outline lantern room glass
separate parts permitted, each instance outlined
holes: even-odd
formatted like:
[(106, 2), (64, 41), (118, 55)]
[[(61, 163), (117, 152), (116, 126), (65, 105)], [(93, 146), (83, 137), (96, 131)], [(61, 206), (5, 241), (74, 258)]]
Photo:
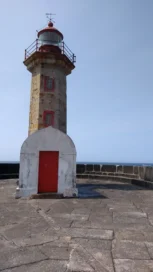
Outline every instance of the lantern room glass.
[(51, 32), (47, 31), (49, 32), (45, 32), (41, 34), (40, 33), (39, 40), (40, 41), (42, 45), (59, 45), (62, 40), (61, 36), (58, 34), (54, 32)]

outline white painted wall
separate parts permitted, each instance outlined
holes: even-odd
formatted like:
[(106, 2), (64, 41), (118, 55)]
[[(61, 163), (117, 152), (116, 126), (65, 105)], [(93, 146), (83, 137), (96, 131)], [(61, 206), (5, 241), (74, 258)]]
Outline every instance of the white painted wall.
[(73, 142), (69, 136), (58, 130), (52, 127), (47, 127), (47, 128), (39, 130), (29, 136), (24, 142), (21, 148), (20, 159), (19, 186), (16, 191), (16, 197), (20, 197), (29, 196), (33, 194), (37, 194), (38, 190), (38, 183), (39, 151), (59, 151), (59, 158), (58, 181), (58, 193), (67, 196), (73, 196), (73, 193), (77, 195), (76, 182), (76, 151), (75, 146)]

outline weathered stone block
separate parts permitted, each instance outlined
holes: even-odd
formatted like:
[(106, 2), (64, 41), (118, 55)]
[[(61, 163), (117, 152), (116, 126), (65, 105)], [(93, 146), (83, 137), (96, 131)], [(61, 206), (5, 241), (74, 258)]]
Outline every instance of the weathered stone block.
[(19, 172), (19, 163), (11, 163), (13, 164), (9, 163), (11, 164), (7, 163), (1, 163), (0, 166), (0, 174), (11, 174), (15, 173), (13, 174), (18, 174)]
[(91, 179), (95, 179), (96, 178), (95, 174), (89, 174), (88, 178)]
[(150, 257), (147, 249), (145, 243), (141, 242), (133, 241), (128, 241), (124, 240), (118, 241), (114, 240), (112, 245), (113, 251), (112, 249), (113, 257), (116, 259), (141, 259), (139, 260), (146, 259), (150, 259)]
[(100, 168), (101, 166), (97, 164), (95, 164), (94, 167), (94, 171), (96, 172), (100, 172)]
[(127, 177), (133, 177), (136, 176), (132, 173), (133, 174), (127, 173), (123, 173), (120, 175)]
[(146, 180), (147, 188), (152, 189), (153, 189), (153, 183), (151, 182), (147, 182)]
[(96, 229), (92, 229), (86, 228), (88, 229), (78, 228), (63, 228), (59, 230), (59, 234), (62, 236), (71, 236), (73, 238), (83, 238), (81, 237), (88, 239), (108, 240), (112, 240), (113, 238), (113, 232), (112, 230)]
[(134, 174), (138, 175), (139, 171), (139, 167), (138, 166), (134, 166)]
[(116, 165), (116, 171), (120, 173), (124, 172), (123, 171), (123, 166), (122, 165), (118, 165), (117, 167)]
[(143, 166), (139, 166), (139, 175), (140, 179), (144, 179), (145, 171), (145, 167)]
[(116, 174), (112, 172), (107, 174), (109, 176), (114, 176)]
[(76, 170), (78, 175), (79, 174), (86, 172), (85, 171), (85, 165), (83, 164), (77, 164)]
[(42, 245), (37, 248), (41, 250), (39, 251), (45, 254), (46, 257), (47, 255), (49, 259), (67, 260), (69, 259), (70, 251), (71, 250), (68, 246), (66, 247), (52, 247), (52, 244), (47, 243), (47, 244)]
[(121, 176), (123, 176), (123, 173), (121, 172), (117, 172), (119, 173), (115, 172), (114, 174), (116, 177)]
[(150, 181), (153, 179), (153, 168), (151, 167), (146, 167), (145, 170), (145, 174), (144, 179)]
[(124, 173), (133, 174), (134, 170), (133, 172), (133, 166), (123, 166), (123, 171)]
[(102, 176), (102, 172), (95, 172), (95, 176), (96, 175)]
[(114, 260), (116, 271), (119, 272), (123, 272), (128, 271), (133, 272), (140, 271), (138, 272), (149, 271), (153, 271), (152, 268), (153, 270), (153, 261), (151, 260), (139, 260), (135, 259), (137, 260), (125, 259), (116, 259)]
[(116, 165), (102, 165), (101, 171), (104, 172), (116, 172)]
[(77, 174), (77, 178), (80, 179), (88, 179), (89, 177), (89, 175), (87, 174)]
[(133, 185), (141, 186), (142, 187), (146, 187), (145, 181), (142, 180), (132, 179), (131, 182)]
[(151, 177), (150, 181), (153, 182), (153, 168), (152, 166)]
[(87, 169), (85, 170), (90, 172), (93, 171), (93, 164), (87, 164), (85, 169)]
[(6, 249), (2, 252), (1, 253), (0, 266), (1, 270), (19, 266), (31, 263), (34, 263), (39, 262), (45, 259), (46, 258), (44, 254), (39, 251), (36, 247), (34, 251), (33, 248), (16, 248), (14, 249)]

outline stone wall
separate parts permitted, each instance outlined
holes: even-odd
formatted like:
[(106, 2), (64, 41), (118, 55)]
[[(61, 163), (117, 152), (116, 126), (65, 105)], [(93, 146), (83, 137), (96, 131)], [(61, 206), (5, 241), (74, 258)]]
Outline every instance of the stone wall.
[[(77, 164), (77, 177), (80, 178), (98, 178), (96, 177), (103, 178), (101, 177), (106, 178), (106, 177), (113, 178), (135, 179), (140, 180), (138, 181), (143, 180), (153, 182), (153, 167), (149, 166), (138, 166), (132, 165), (134, 166), (124, 165), (108, 165), (102, 164), (104, 165), (98, 164)], [(14, 164), (8, 163), (1, 163), (0, 166), (0, 179), (7, 178), (14, 178), (18, 177), (19, 171), (19, 163), (12, 163)]]
[[(53, 111), (54, 113), (54, 125), (53, 127), (58, 129), (65, 133), (66, 133), (67, 129), (66, 114), (66, 75), (64, 70), (59, 67), (55, 67), (54, 65), (49, 64), (43, 64), (43, 67), (41, 67), (41, 77), (39, 107), (39, 129), (44, 127), (43, 122), (43, 112), (46, 110)], [(47, 93), (44, 89), (44, 77), (47, 76), (51, 78), (54, 78), (54, 91), (48, 92)]]
[(38, 126), (39, 108), (39, 102), (40, 84), (40, 74), (38, 74), (38, 66), (37, 69), (35, 68), (32, 75), (31, 86), (30, 103), (29, 123), (29, 135), (38, 130)]
[(0, 179), (18, 178), (19, 174), (19, 163), (0, 163)]
[(117, 177), (135, 179), (144, 180), (153, 181), (153, 167), (147, 166), (140, 166), (132, 165), (134, 166), (128, 165), (108, 165), (102, 164), (104, 165), (98, 164), (77, 164), (77, 177), (80, 178), (94, 178), (102, 176), (109, 177)]
[[(49, 53), (47, 54), (44, 55), (38, 54), (34, 56), (27, 59), (24, 63), (27, 67), (28, 70), (32, 73), (31, 88), (30, 106), (29, 121), (29, 135), (36, 131), (41, 129), (45, 127), (43, 118), (44, 114), (44, 111), (51, 111), (53, 115), (53, 127), (58, 129), (65, 133), (67, 132), (67, 96), (66, 91), (67, 85), (66, 80), (66, 76), (70, 74), (72, 69), (74, 69), (74, 66), (68, 67), (67, 61), (62, 62), (56, 58), (56, 57)], [(54, 87), (51, 91), (46, 91), (45, 88), (46, 77), (50, 77), (50, 78), (54, 79)], [(63, 55), (60, 56), (63, 57)]]

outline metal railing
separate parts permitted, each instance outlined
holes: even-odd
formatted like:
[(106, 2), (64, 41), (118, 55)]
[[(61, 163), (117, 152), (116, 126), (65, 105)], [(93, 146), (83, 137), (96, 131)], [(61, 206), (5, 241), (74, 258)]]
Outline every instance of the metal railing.
[[(54, 44), (52, 43), (51, 45), (51, 42), (46, 40), (47, 41), (41, 41), (38, 39), (36, 39), (25, 51), (25, 60), (30, 57), (33, 53), (37, 52), (41, 52), (41, 48), (46, 45), (45, 50), (45, 52), (50, 52), (49, 47), (49, 45), (55, 46), (59, 48), (61, 50), (61, 54), (66, 56), (73, 64), (76, 62), (76, 57), (64, 42), (62, 42), (58, 44)], [(47, 48), (48, 45), (48, 50)]]

